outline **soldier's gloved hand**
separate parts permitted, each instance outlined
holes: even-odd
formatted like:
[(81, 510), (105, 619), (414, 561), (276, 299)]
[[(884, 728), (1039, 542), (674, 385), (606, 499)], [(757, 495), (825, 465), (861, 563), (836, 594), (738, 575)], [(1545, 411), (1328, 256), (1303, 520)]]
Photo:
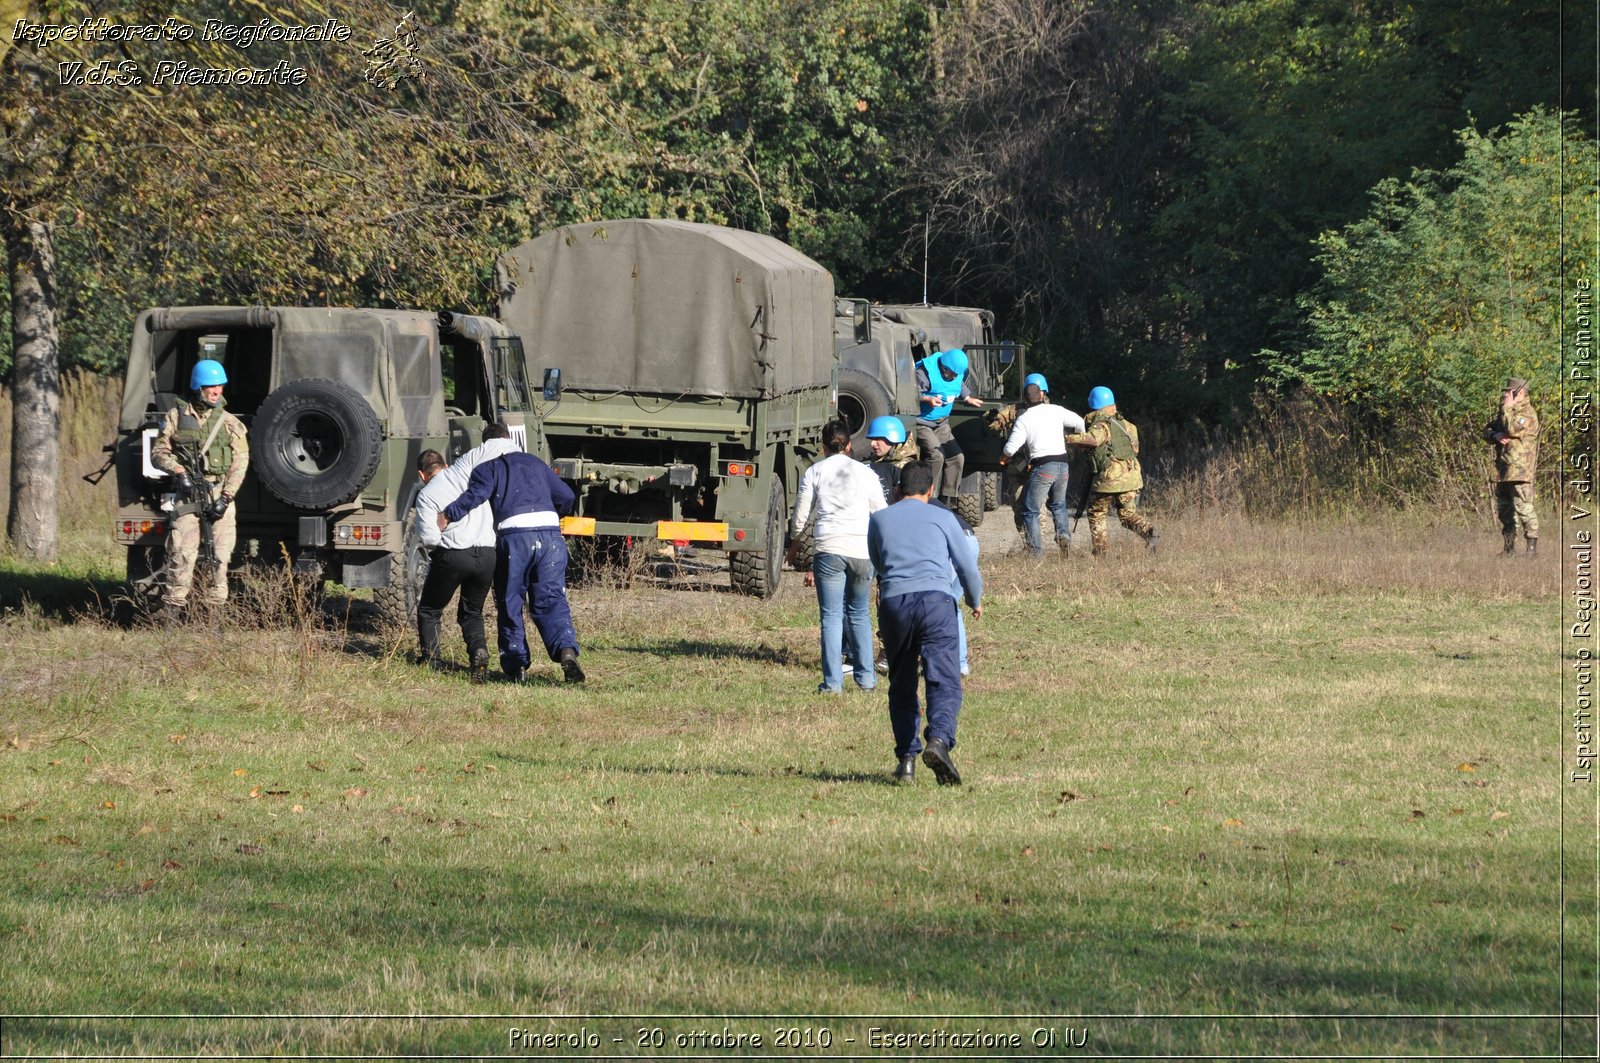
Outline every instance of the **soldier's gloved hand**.
[(169, 474), (172, 490), (181, 497), (188, 498), (192, 493), (194, 484), (189, 475), (186, 471), (181, 470)]
[(231, 496), (222, 493), (205, 508), (204, 512), (207, 519), (213, 522), (220, 520), (226, 512), (231, 500)]

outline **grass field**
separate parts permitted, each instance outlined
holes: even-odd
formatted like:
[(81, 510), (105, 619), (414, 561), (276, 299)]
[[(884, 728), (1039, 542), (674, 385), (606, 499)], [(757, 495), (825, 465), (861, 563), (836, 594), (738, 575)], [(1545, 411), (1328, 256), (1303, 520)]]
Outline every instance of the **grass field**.
[(815, 601), (794, 576), (769, 604), (709, 591), (578, 589), (571, 595), (591, 682), (571, 689), (549, 665), (524, 688), (420, 671), (406, 661), (413, 637), (367, 621), (284, 626), (237, 616), (223, 631), (128, 629), (105, 618), (117, 562), (84, 544), (52, 571), (2, 560), (0, 759), (0, 1004), (4, 1054), (981, 1056), (1294, 1055), (1593, 1057), (1594, 995), (1594, 881), (1562, 865), (1592, 866), (1594, 814), (1563, 792), (1569, 730), (1560, 701), (1559, 557), (1500, 562), (1492, 529), (1166, 522), (1162, 554), (1149, 558), (1124, 539), (1103, 562), (986, 556), (987, 611), (972, 628), (974, 663), (955, 756), (968, 785), (894, 787), (884, 695), (816, 696)]

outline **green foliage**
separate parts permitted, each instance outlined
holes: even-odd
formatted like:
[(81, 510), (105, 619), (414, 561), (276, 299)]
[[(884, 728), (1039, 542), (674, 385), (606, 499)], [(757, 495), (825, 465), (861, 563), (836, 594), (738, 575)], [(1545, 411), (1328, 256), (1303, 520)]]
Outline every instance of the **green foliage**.
[(668, 217), (725, 223), (777, 235), (841, 272), (841, 287), (884, 267), (899, 233), (892, 200), (895, 139), (915, 133), (925, 119), (918, 90), (923, 61), (922, 4), (916, 0), (830, 0), (806, 4), (720, 0), (599, 0), (586, 5), (535, 5), (529, 10), (474, 9), (469, 18), (487, 34), (499, 34), (522, 55), (547, 56), (573, 85), (603, 97), (593, 122), (574, 128), (565, 107), (552, 115), (589, 155), (589, 178), (553, 207), (547, 223), (629, 216)]
[(1389, 419), (1424, 409), (1455, 416), (1488, 411), (1506, 375), (1529, 377), (1535, 397), (1558, 394), (1561, 353), (1562, 280), (1591, 275), (1596, 264), (1592, 221), (1596, 208), (1596, 146), (1568, 119), (1537, 109), (1486, 135), (1469, 128), (1460, 133), (1461, 161), (1444, 172), (1415, 171), (1409, 181), (1384, 180), (1375, 187), (1369, 217), (1317, 238), (1320, 279), (1301, 302), (1309, 335), (1303, 351), (1269, 354), (1268, 363), (1281, 379), (1300, 381), (1335, 400)]
[(1153, 215), (1146, 262), (1165, 279), (1152, 315), (1164, 325), (1170, 358), (1198, 366), (1209, 380), (1228, 375), (1230, 362), (1252, 377), (1255, 351), (1290, 346), (1298, 329), (1295, 299), (1317, 276), (1310, 240), (1362, 214), (1365, 190), (1412, 169), (1447, 166), (1454, 150), (1450, 131), (1475, 122), (1497, 125), (1536, 104), (1554, 105), (1558, 98), (1555, 11), (1533, 13), (1513, 0), (1463, 6), (1446, 0), (1371, 4), (1340, 0), (1203, 0), (1174, 24), (1162, 58), (1171, 80), (1161, 106), (1173, 150), (1164, 172), (1163, 205)]

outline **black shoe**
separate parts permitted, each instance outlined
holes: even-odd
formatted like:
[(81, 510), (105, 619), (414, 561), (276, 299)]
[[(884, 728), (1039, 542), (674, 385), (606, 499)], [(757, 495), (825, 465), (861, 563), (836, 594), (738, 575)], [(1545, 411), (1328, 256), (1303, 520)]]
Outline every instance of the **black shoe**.
[(187, 611), (185, 605), (168, 603), (161, 606), (149, 615), (150, 622), (158, 626), (171, 628), (183, 625), (187, 622)]
[(1526, 541), (1526, 556), (1531, 557), (1536, 556), (1538, 540), (1537, 538), (1528, 538)]
[(960, 785), (962, 780), (951, 758), (948, 744), (941, 738), (931, 738), (922, 753), (923, 762), (934, 772), (938, 785)]
[(472, 656), (470, 678), (473, 683), (480, 684), (487, 682), (488, 676), (489, 657), (486, 649), (482, 649), (475, 652)]
[(560, 652), (559, 662), (563, 672), (564, 678), (567, 683), (584, 683), (586, 676), (578, 662), (576, 648), (567, 647)]
[(916, 755), (910, 754), (900, 759), (893, 776), (894, 780), (897, 784), (908, 784), (913, 782), (916, 763)]
[(527, 673), (526, 669), (520, 667), (506, 673), (507, 679), (510, 683), (520, 684), (525, 683), (527, 679)]

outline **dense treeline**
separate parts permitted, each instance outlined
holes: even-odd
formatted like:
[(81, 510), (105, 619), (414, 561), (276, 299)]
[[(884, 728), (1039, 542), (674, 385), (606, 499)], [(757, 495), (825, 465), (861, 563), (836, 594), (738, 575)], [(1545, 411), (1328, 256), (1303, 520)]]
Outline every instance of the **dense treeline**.
[[(1227, 423), (1266, 388), (1311, 388), (1368, 421), (1483, 408), (1507, 368), (1554, 380), (1564, 275), (1593, 274), (1594, 175), (1593, 6), (1487, 0), (783, 0), (438, 0), (403, 11), (372, 0), (333, 0), (296, 9), (297, 25), (339, 19), (348, 41), (89, 40), (17, 41), (0, 57), (0, 170), (10, 293), (0, 357), (20, 400), (12, 431), (27, 454), (47, 435), (51, 379), (64, 366), (117, 367), (134, 309), (161, 303), (276, 302), (493, 308), (488, 272), (496, 250), (573, 219), (650, 215), (720, 222), (776, 234), (830, 266), (843, 293), (991, 306), (1069, 397), (1103, 381), (1133, 395), (1146, 419)], [(149, 72), (161, 59), (202, 67), (287, 66), (308, 72), (299, 86), (155, 85)], [(172, 14), (156, 5), (65, 0), (29, 12), (35, 24), (158, 23)], [(180, 16), (186, 24), (292, 24), (263, 0), (202, 0)], [(65, 62), (133, 64), (144, 83), (72, 86), (60, 74)], [(414, 63), (373, 71), (381, 40)]]

